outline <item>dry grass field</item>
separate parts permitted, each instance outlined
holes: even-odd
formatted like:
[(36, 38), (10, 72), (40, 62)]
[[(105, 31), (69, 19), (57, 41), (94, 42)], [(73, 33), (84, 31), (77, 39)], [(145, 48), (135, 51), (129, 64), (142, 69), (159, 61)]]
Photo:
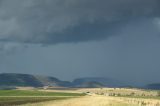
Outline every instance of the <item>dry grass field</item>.
[(54, 102), (49, 101), (51, 102), (46, 102), (34, 104), (28, 104), (22, 106), (135, 106), (137, 105), (133, 104), (132, 105), (128, 103), (123, 102), (121, 99), (116, 99), (109, 97), (107, 97), (95, 95), (93, 96), (87, 96), (79, 98), (75, 98), (66, 100), (52, 101)]
[[(142, 90), (138, 89), (134, 89), (114, 88), (93, 88), (87, 89), (89, 88), (85, 88), (81, 89), (77, 89), (73, 90), (74, 93), (75, 92), (79, 92), (88, 94), (85, 96), (73, 98), (62, 100), (57, 100), (53, 101), (45, 102), (30, 104), (20, 105), (23, 106), (160, 106), (160, 100), (158, 96), (157, 98), (158, 94), (157, 91)], [(70, 89), (68, 91), (66, 90), (56, 90), (56, 92), (68, 92), (73, 92)], [(121, 95), (123, 96), (118, 96)], [(49, 91), (51, 91), (50, 89)], [(54, 93), (54, 90), (53, 91)], [(113, 94), (115, 95), (112, 95)], [(128, 96), (125, 96), (126, 95)]]
[(120, 96), (132, 96), (147, 97), (156, 97), (158, 96), (158, 92), (157, 91), (149, 90), (138, 89), (134, 88), (135, 89), (121, 88), (84, 88), (82, 89), (78, 89), (77, 92), (88, 92), (100, 95), (117, 96), (115, 95)]
[(159, 100), (149, 99), (140, 99), (126, 98), (110, 97), (104, 96), (100, 96), (96, 95), (94, 96), (87, 96), (78, 98), (74, 98), (65, 100), (61, 100), (55, 101), (45, 102), (33, 104), (29, 104), (21, 105), (22, 106), (160, 106), (160, 102)]
[(160, 106), (160, 91), (151, 90), (137, 89), (136, 88), (132, 89), (122, 88), (76, 88), (54, 89), (39, 89), (33, 88), (35, 89), (25, 88), (21, 88), (17, 90), (0, 90), (0, 106)]

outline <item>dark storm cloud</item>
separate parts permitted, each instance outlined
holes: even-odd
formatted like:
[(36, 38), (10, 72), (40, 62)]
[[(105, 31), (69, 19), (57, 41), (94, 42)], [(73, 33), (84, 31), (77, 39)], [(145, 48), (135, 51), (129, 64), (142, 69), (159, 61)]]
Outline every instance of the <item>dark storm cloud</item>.
[(0, 41), (24, 42), (31, 43), (54, 44), (68, 42), (77, 42), (102, 39), (113, 35), (113, 32), (117, 32), (115, 30), (128, 21), (136, 18), (155, 18), (159, 17), (160, 1), (158, 0), (0, 0)]

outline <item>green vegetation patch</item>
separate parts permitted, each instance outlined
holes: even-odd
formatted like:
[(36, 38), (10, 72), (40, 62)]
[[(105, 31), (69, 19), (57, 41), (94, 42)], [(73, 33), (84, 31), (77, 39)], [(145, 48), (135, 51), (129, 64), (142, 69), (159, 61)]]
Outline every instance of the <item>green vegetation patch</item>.
[(84, 96), (84, 94), (80, 93), (70, 93), (56, 92), (47, 92), (43, 91), (31, 90), (0, 90), (0, 96)]
[(69, 98), (82, 96), (85, 94), (77, 93), (71, 93), (55, 92), (47, 92), (43, 91), (31, 90), (0, 90), (0, 106), (12, 106), (24, 104), (31, 103), (35, 103), (47, 101), (56, 100), (68, 99)]
[(0, 106), (12, 106), (24, 104), (29, 103), (36, 103), (41, 102), (55, 100), (59, 100), (66, 99), (69, 97), (0, 97)]

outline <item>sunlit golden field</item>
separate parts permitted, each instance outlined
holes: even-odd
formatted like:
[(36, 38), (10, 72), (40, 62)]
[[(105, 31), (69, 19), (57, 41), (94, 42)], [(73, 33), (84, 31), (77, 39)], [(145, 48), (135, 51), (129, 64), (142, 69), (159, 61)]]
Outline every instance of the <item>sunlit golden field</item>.
[(130, 105), (127, 103), (126, 103), (119, 99), (110, 98), (110, 97), (99, 96), (95, 95), (96, 96), (86, 96), (84, 97), (71, 99), (58, 101), (48, 102), (39, 103), (35, 104), (28, 104), (22, 106), (137, 106), (135, 105)]
[(40, 103), (35, 104), (31, 104), (21, 105), (24, 106), (160, 106), (160, 102), (157, 100), (153, 100), (135, 99), (119, 98), (110, 97), (100, 96), (94, 95), (96, 96), (87, 96), (79, 98), (70, 99), (66, 100), (53, 101)]
[[(85, 91), (87, 95), (85, 96), (73, 98), (68, 99), (60, 100), (51, 101), (38, 103), (30, 104), (20, 105), (23, 106), (160, 106), (160, 101), (159, 97), (156, 96), (158, 95), (157, 91), (151, 91), (135, 89), (127, 89), (121, 88), (123, 89), (117, 88), (93, 88), (89, 89), (84, 88), (82, 89), (77, 89), (72, 91), (74, 92), (78, 92), (85, 93)], [(122, 97), (124, 96), (118, 96), (119, 93), (123, 95), (127, 95), (132, 94), (132, 96)], [(115, 95), (113, 96), (107, 95), (110, 93), (115, 93)], [(133, 93), (133, 91), (135, 96), (134, 98)], [(140, 95), (141, 96), (138, 96), (136, 95)], [(59, 91), (57, 90), (56, 90), (57, 92)], [(62, 91), (65, 92), (65, 91), (66, 90)], [(71, 92), (71, 90), (68, 91)], [(67, 90), (66, 92), (68, 92)]]

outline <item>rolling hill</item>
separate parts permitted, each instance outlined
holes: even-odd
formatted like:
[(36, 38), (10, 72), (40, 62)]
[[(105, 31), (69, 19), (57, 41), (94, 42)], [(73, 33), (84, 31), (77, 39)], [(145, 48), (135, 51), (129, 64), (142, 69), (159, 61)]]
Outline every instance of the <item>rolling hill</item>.
[(0, 74), (0, 86), (27, 86), (36, 87), (51, 86), (69, 86), (70, 82), (64, 81), (60, 81), (59, 79), (52, 77), (39, 76), (27, 74), (23, 74), (11, 73), (4, 73)]
[(28, 86), (39, 87), (44, 85), (37, 79), (32, 75), (25, 74), (21, 74), (9, 73), (4, 73), (0, 74), (0, 86)]
[(102, 86), (105, 87), (118, 87), (125, 86), (125, 84), (119, 81), (108, 78), (100, 77), (85, 77), (87, 78), (82, 78), (76, 79), (72, 82), (73, 86), (79, 87), (84, 86), (84, 84), (87, 86), (86, 84), (89, 83), (87, 84), (94, 83), (95, 83), (95, 86), (97, 84), (98, 85), (102, 87)]
[(54, 77), (42, 76), (33, 75), (27, 74), (9, 73), (1, 73), (0, 76), (0, 86), (21, 86), (26, 87), (24, 86), (39, 87), (47, 86), (62, 87), (84, 87), (88, 88), (105, 87), (120, 87), (125, 86), (124, 84), (116, 80), (111, 79), (107, 78), (99, 77), (92, 77), (80, 78), (76, 79), (71, 82), (67, 81), (62, 81)]
[(160, 83), (152, 83), (154, 84), (149, 84), (144, 88), (148, 89), (152, 89), (159, 90), (160, 88)]

